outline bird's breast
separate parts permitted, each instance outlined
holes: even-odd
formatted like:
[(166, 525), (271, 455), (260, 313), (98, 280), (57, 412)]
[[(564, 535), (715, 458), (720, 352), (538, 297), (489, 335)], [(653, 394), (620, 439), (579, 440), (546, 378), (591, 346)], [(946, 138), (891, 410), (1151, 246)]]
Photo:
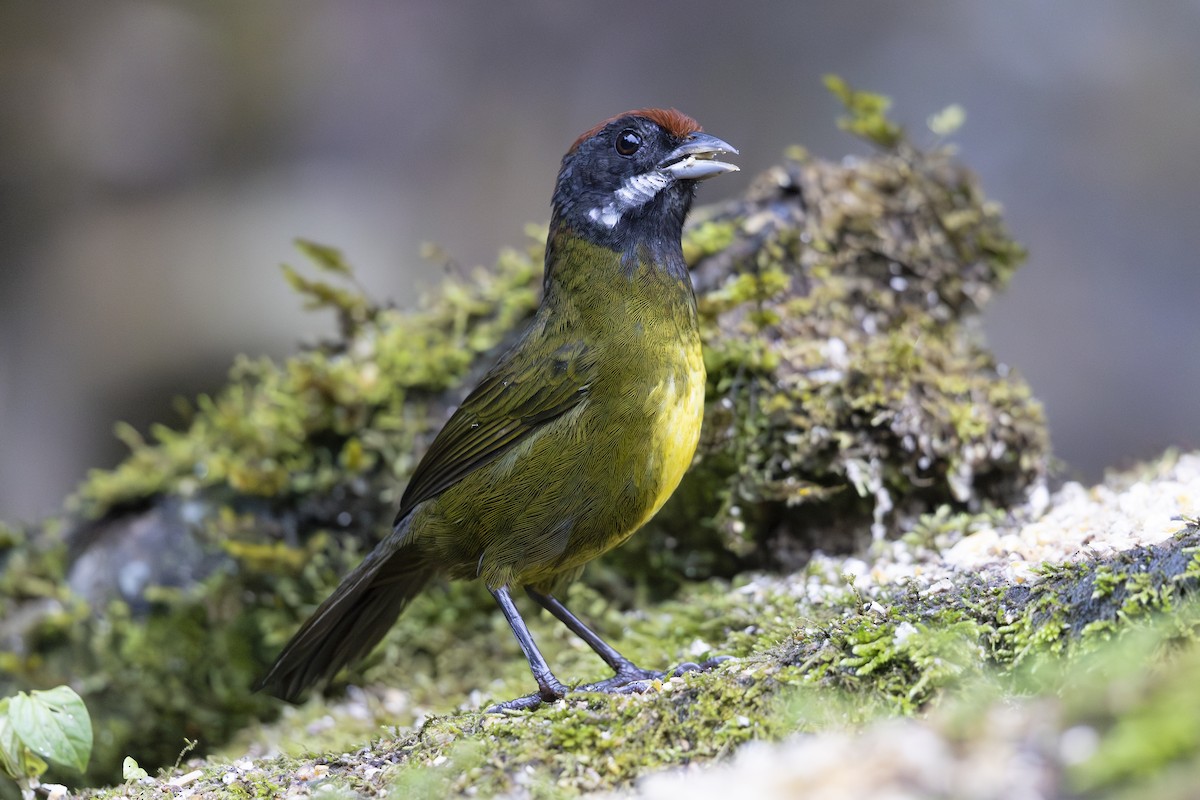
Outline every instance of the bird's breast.
[(703, 416), (706, 376), (699, 342), (682, 343), (678, 361), (669, 369), (665, 370), (664, 378), (649, 393), (646, 399), (646, 406), (653, 420), (649, 439), (651, 468), (658, 473), (647, 510), (634, 528), (640, 527), (658, 511), (677, 487), (693, 459), (699, 438)]

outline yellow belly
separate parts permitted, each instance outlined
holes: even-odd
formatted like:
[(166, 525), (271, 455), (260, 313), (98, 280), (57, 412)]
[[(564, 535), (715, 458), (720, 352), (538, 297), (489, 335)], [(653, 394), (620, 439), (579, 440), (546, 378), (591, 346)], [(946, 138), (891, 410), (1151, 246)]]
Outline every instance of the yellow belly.
[(661, 477), (658, 491), (652, 504), (633, 530), (640, 528), (660, 509), (677, 487), (693, 459), (699, 439), (703, 417), (706, 374), (700, 349), (697, 343), (687, 354), (687, 381), (677, 381), (673, 375), (653, 390), (647, 402), (660, 413), (654, 445)]

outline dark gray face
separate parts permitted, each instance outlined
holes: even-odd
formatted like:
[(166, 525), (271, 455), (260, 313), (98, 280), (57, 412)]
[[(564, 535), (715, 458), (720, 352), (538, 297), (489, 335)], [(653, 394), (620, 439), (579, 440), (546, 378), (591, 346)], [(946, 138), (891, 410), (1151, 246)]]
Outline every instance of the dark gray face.
[(564, 157), (553, 199), (555, 220), (569, 224), (579, 235), (613, 247), (634, 236), (677, 235), (692, 201), (697, 181), (738, 168), (714, 159), (717, 154), (738, 152), (725, 142), (695, 130), (670, 131), (647, 117), (631, 114), (614, 119), (583, 139)]

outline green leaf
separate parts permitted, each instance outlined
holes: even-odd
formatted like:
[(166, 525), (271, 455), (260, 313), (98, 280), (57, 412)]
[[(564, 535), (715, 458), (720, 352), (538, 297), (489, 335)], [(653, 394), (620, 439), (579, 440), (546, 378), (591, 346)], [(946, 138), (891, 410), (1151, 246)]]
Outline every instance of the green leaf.
[(139, 766), (138, 762), (130, 756), (126, 756), (123, 761), (122, 770), (123, 780), (127, 782), (148, 777), (147, 771)]
[(15, 734), (29, 749), (52, 762), (80, 771), (86, 769), (92, 748), (93, 734), (89, 713), (81, 698), (70, 687), (60, 686), (49, 690), (18, 694), (10, 699), (8, 720)]
[(11, 778), (19, 782), (39, 776), (46, 771), (48, 765), (25, 745), (16, 734), (11, 723), (9, 715), (10, 702), (7, 698), (0, 701), (0, 768)]
[(339, 249), (300, 238), (296, 238), (294, 245), (317, 266), (326, 271), (344, 275), (350, 275), (351, 271), (349, 266), (346, 262), (342, 253)]

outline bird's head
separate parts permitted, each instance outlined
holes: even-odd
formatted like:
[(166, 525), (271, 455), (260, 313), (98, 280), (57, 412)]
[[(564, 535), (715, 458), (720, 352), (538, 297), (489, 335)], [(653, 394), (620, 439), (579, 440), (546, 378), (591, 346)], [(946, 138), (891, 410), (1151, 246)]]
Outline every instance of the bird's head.
[(673, 237), (677, 242), (683, 221), (691, 204), (697, 182), (724, 173), (739, 170), (737, 166), (717, 160), (717, 155), (739, 153), (728, 143), (702, 132), (697, 121), (675, 110), (642, 109), (615, 116), (581, 135), (564, 157), (553, 197), (553, 212), (556, 223), (566, 225), (587, 239), (619, 249), (625, 243), (647, 236)]

